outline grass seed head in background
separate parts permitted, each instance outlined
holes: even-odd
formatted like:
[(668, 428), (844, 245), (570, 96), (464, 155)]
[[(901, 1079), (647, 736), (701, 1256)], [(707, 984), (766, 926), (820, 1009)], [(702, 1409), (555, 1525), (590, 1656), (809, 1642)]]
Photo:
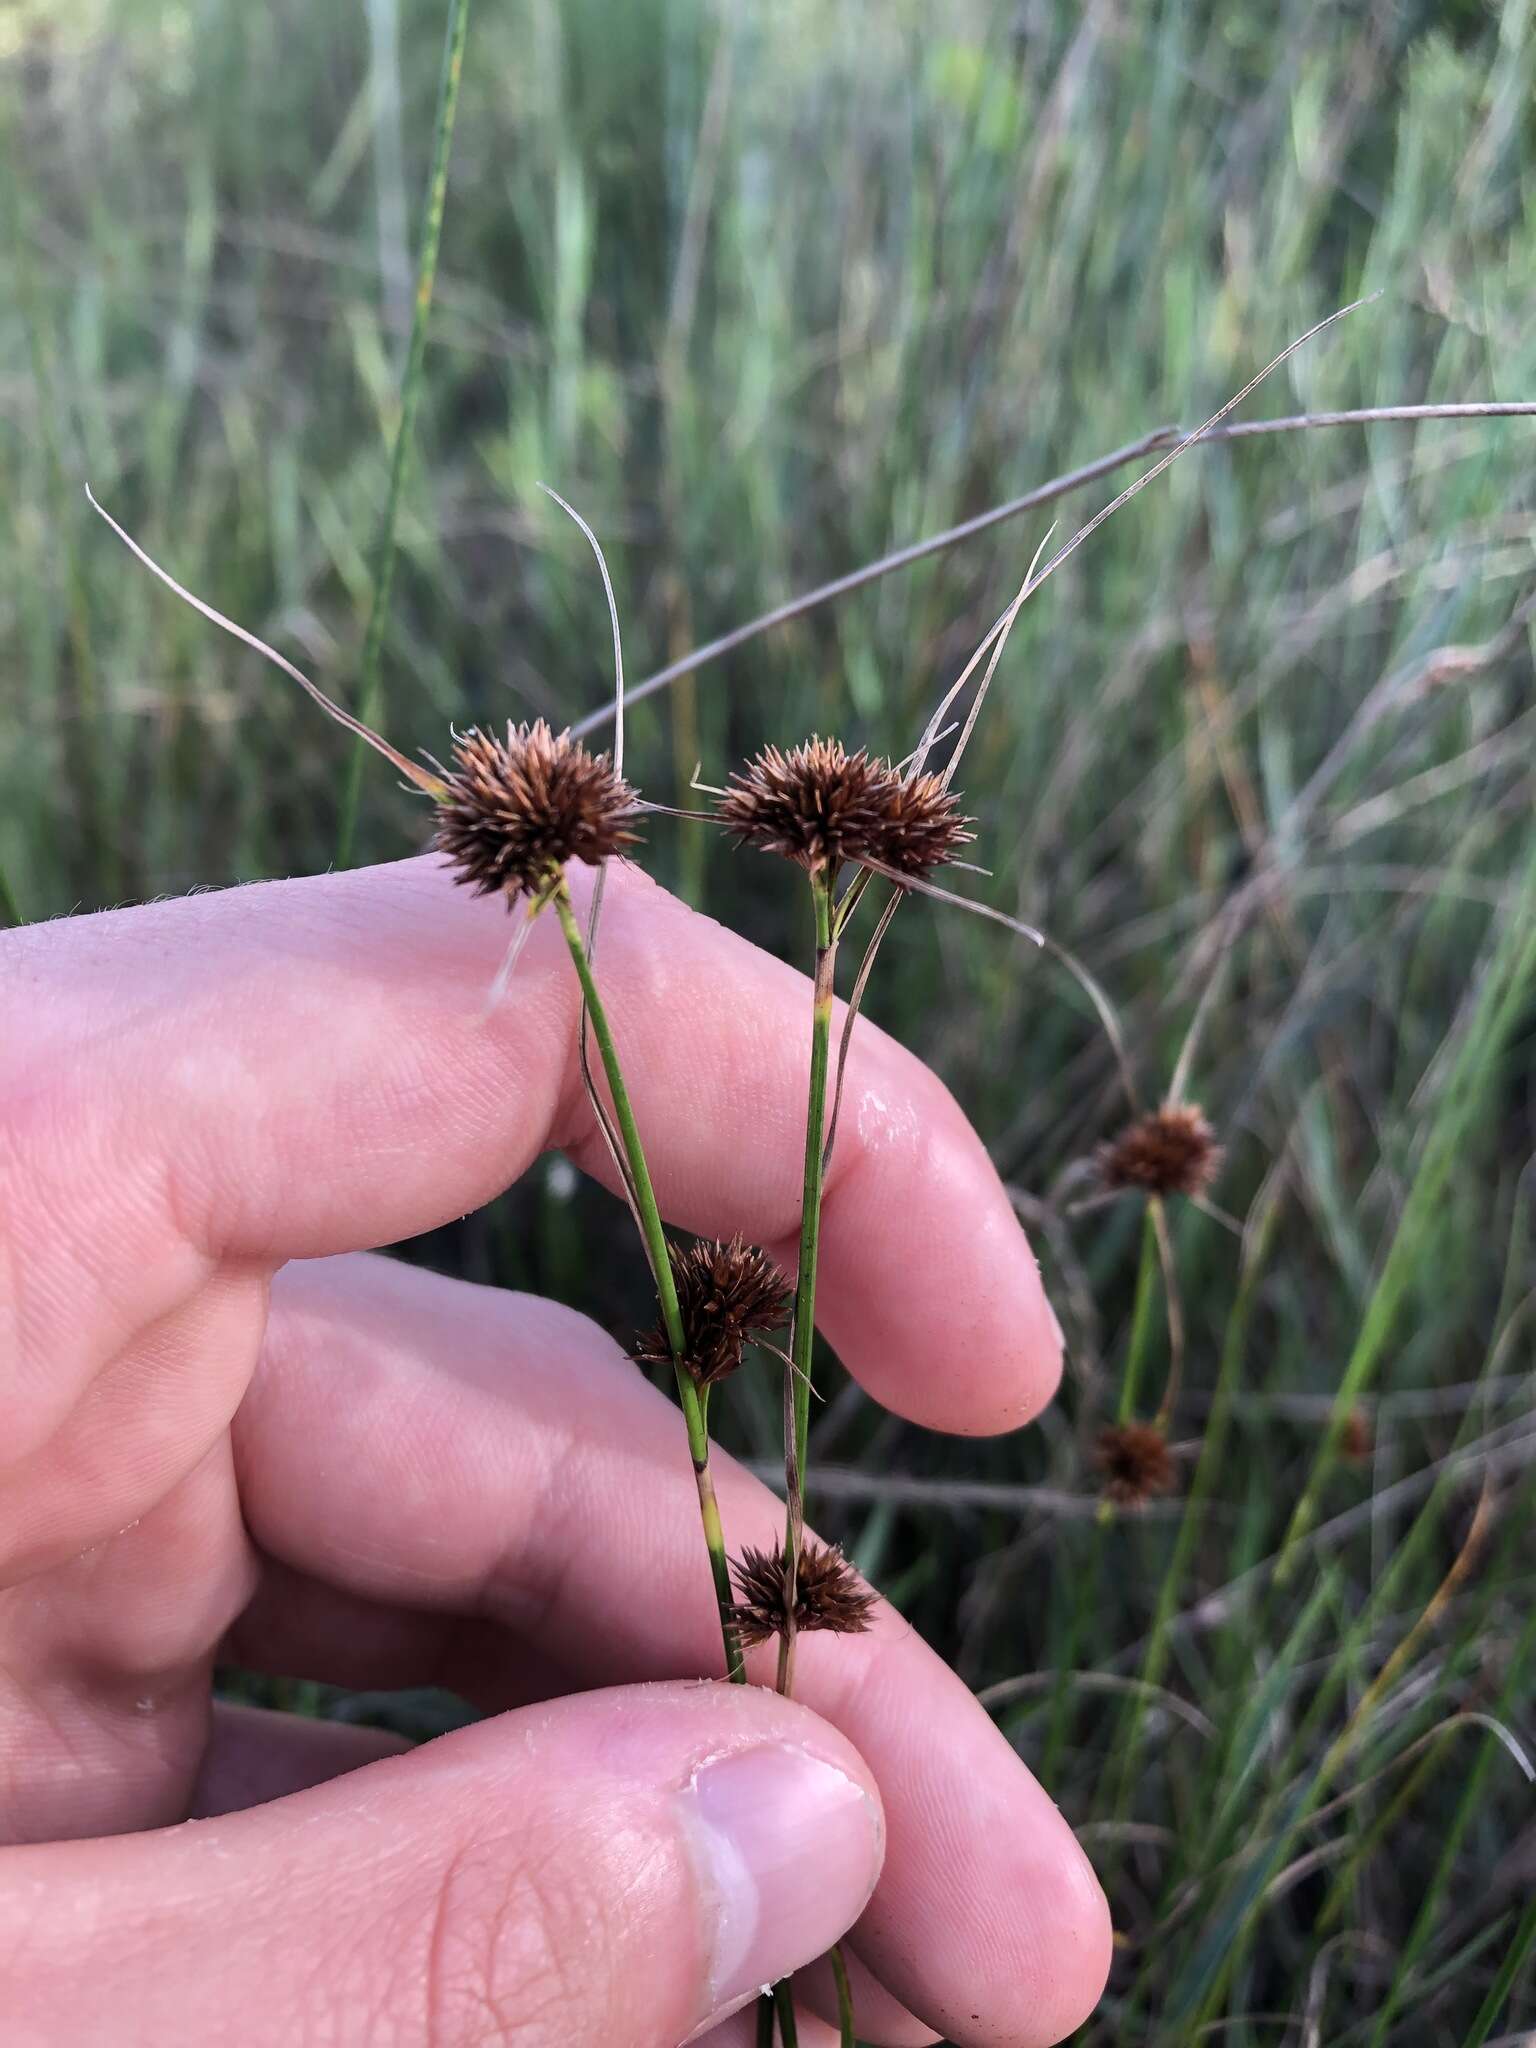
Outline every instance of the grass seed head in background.
[[(738, 1370), (747, 1340), (782, 1325), (788, 1312), (788, 1294), (783, 1280), (773, 1261), (738, 1235), (729, 1241), (702, 1240), (685, 1249), (671, 1244), (669, 1250), (684, 1338), (683, 1366), (699, 1386), (709, 1386)], [(659, 1322), (642, 1336), (632, 1356), (640, 1363), (666, 1366), (673, 1362), (666, 1328)]]
[(719, 801), (715, 815), (740, 842), (790, 859), (813, 874), (834, 874), (846, 862), (869, 862), (905, 876), (922, 877), (949, 860), (973, 837), (954, 797), (937, 775), (922, 774), (906, 779), (897, 768), (862, 749), (850, 755), (839, 741), (816, 737), (788, 751), (768, 746), (731, 778), (732, 786)]
[(1145, 1505), (1151, 1498), (1172, 1492), (1176, 1475), (1164, 1431), (1149, 1423), (1129, 1422), (1109, 1426), (1099, 1434), (1094, 1460), (1103, 1477), (1105, 1497), (1118, 1505), (1133, 1508)]
[(567, 731), (557, 734), (541, 719), (507, 728), (505, 740), (475, 728), (455, 740), (451, 768), (445, 771), (446, 793), (438, 802), (435, 846), (454, 864), (456, 880), (480, 894), (504, 892), (510, 900), (536, 894), (572, 859), (595, 864), (636, 843), (637, 795), (614, 770), (608, 755), (593, 755)]
[(1170, 1103), (1135, 1120), (1098, 1153), (1098, 1173), (1105, 1188), (1116, 1191), (1139, 1190), (1151, 1195), (1196, 1197), (1206, 1192), (1220, 1170), (1223, 1156), (1211, 1125), (1198, 1105)]
[[(793, 1617), (795, 1632), (824, 1631), (852, 1634), (866, 1631), (877, 1596), (865, 1588), (839, 1548), (805, 1540), (801, 1547), (796, 1574)], [(733, 1567), (740, 1597), (732, 1615), (742, 1643), (749, 1648), (784, 1633), (789, 1616), (785, 1553), (747, 1548)]]
[(1369, 1463), (1375, 1448), (1375, 1435), (1370, 1415), (1362, 1405), (1358, 1403), (1351, 1408), (1345, 1420), (1340, 1436), (1339, 1451), (1342, 1458), (1351, 1465), (1360, 1466)]

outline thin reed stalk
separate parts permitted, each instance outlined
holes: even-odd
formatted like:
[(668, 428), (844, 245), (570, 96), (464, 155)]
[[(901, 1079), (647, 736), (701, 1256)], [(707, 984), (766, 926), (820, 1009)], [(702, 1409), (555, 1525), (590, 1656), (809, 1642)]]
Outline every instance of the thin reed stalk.
[[(382, 702), (382, 650), (393, 580), (398, 519), (424, 376), (424, 361), (442, 232), (451, 148), (459, 98), (469, 14), (469, 0), (450, 0), (439, 86), (420, 255), (417, 268), (411, 331), (401, 388), (386, 498), (375, 553), (372, 595), (361, 660), (357, 715), (364, 725), (377, 724)], [(352, 860), (364, 762), (362, 745), (355, 747), (346, 771), (335, 863), (346, 868)]]
[(731, 1618), (732, 1592), (722, 1524), (711, 1470), (705, 1391), (696, 1386), (686, 1367), (683, 1326), (670, 1256), (647, 1162), (608, 1018), (563, 875), (551, 898), (578, 978), (612, 1099), (614, 1117), (628, 1172), (635, 1213), (641, 1230), (673, 1359), (678, 1393), (685, 1420), (703, 1530), (717, 1602), (727, 1678), (734, 1683), (746, 1683), (741, 1649)]
[[(883, 579), (958, 546), (1006, 522), (1043, 508), (1138, 459), (1192, 439), (1179, 425), (1163, 425), (1114, 450), (969, 519), (903, 547), (788, 600), (674, 660), (636, 684), (630, 693), (630, 703), (643, 701), (763, 635)], [(1536, 416), (1536, 401), (1476, 401), (1438, 405), (1409, 405), (1359, 409), (1208, 426), (1198, 437), (1202, 443), (1252, 439), (1275, 434), (1373, 424)], [(602, 728), (612, 713), (601, 708), (572, 728), (579, 737)]]
[(832, 878), (813, 871), (810, 880), (815, 926), (815, 962), (799, 1252), (791, 1345), (791, 1404), (787, 1416), (793, 1442), (786, 1442), (786, 1470), (792, 1459), (794, 1480), (786, 1514), (785, 1555), (786, 1580), (785, 1625), (780, 1641), (777, 1689), (786, 1695), (792, 1690), (796, 1636), (795, 1619), (797, 1577), (803, 1530), (803, 1509), (815, 1332), (815, 1305), (824, 1171), (824, 1138), (837, 946), (833, 923)]
[(1364, 1315), (1358, 1337), (1337, 1387), (1334, 1410), (1285, 1532), (1275, 1579), (1283, 1587), (1295, 1566), (1301, 1542), (1316, 1520), (1322, 1489), (1337, 1460), (1350, 1414), (1382, 1366), (1412, 1283), (1422, 1268), (1423, 1248), (1481, 1103), (1498, 1078), (1503, 1050), (1522, 1018), (1536, 979), (1536, 856), (1533, 852), (1523, 881), (1520, 901), (1495, 946), (1434, 1116), (1413, 1182)]
[(1144, 1212), (1141, 1247), (1126, 1364), (1122, 1374), (1116, 1413), (1118, 1423), (1127, 1423), (1134, 1417), (1142, 1380), (1149, 1357), (1156, 1323), (1156, 1304), (1160, 1267), (1154, 1206), (1155, 1197), (1148, 1200)]
[(1482, 2048), (1505, 2005), (1514, 1986), (1536, 1946), (1536, 1893), (1533, 1892), (1514, 1932), (1497, 1976), (1463, 2040), (1461, 2048)]

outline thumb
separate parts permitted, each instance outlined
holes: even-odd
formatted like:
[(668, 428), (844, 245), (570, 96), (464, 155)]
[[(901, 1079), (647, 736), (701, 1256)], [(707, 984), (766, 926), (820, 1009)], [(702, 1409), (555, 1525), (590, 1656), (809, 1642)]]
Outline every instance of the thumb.
[(880, 1802), (864, 1765), (842, 1737), (806, 1709), (757, 1689), (698, 1683), (612, 1689), (510, 1714), (247, 1812), (136, 1836), (23, 1847), (0, 1853), (0, 2002), (8, 2048), (110, 2039), (119, 2048), (326, 2041), (328, 2048), (456, 2048), (515, 2039), (519, 2048), (671, 2048), (831, 1946), (861, 1913), (879, 1873), (884, 1841)]

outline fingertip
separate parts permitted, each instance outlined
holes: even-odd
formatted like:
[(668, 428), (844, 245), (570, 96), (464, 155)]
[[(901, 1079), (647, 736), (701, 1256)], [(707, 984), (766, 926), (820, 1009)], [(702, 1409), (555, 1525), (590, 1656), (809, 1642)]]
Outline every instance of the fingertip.
[[(1112, 1956), (1113, 1933), (1109, 1904), (1089, 1859), (1064, 1819), (1050, 1806), (1050, 1818), (1012, 1860), (1013, 1868), (993, 1872), (998, 1887), (988, 1911), (977, 1918), (988, 1930), (973, 1977), (974, 1994), (958, 2009), (930, 2015), (957, 2048), (1049, 2048), (1073, 2034), (1094, 2012), (1105, 1990)], [(1017, 1902), (1017, 1911), (1005, 1910), (1010, 1898)]]
[(876, 1132), (865, 1118), (855, 1125), (845, 1166), (829, 1192), (823, 1242), (828, 1281), (821, 1320), (829, 1341), (876, 1400), (921, 1427), (960, 1435), (989, 1436), (1015, 1430), (1039, 1416), (1059, 1387), (1063, 1364), (1063, 1334), (1045, 1293), (1037, 1260), (984, 1147), (947, 1090), (903, 1054), (914, 1072), (903, 1146), (893, 1131), (895, 1112), (882, 1098)]
[(1036, 2039), (1043, 2044), (1060, 2042), (1076, 2031), (1096, 2010), (1106, 1987), (1113, 1954), (1113, 1924), (1107, 1897), (1085, 1852), (1067, 1830), (1072, 1852), (1063, 1856), (1059, 1887), (1040, 1904), (1039, 1949), (1054, 1959), (1039, 2003)]

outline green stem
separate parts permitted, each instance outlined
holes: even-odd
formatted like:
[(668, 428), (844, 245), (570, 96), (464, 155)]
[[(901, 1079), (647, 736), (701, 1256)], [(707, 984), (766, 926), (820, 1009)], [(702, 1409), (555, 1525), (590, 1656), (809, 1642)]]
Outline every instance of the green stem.
[[(75, 494), (68, 479), (62, 422), (66, 415), (58, 394), (53, 368), (56, 356), (51, 319), (38, 289), (20, 182), (10, 175), (0, 181), (0, 194), (11, 247), (13, 294), (25, 328), (35, 399), (31, 422), (42, 459), (53, 534), (60, 537), (64, 561), (62, 584), (67, 605), (66, 636), (70, 660), (55, 678), (64, 761), (75, 795), (74, 814), (78, 824), (79, 858), (74, 867), (76, 884), (106, 903), (119, 893), (123, 866), (114, 828), (112, 797), (104, 771), (110, 742), (104, 728), (104, 703), (92, 638), (90, 602), (78, 532)], [(0, 136), (8, 155), (21, 147), (8, 121)], [(13, 924), (23, 922), (7, 889), (8, 913)]]
[(840, 1943), (834, 1945), (829, 1954), (836, 1987), (840, 2041), (840, 2048), (856, 2048), (852, 1997), (846, 1965)]
[(19, 927), (26, 922), (18, 900), (3, 865), (0, 865), (0, 918), (13, 927)]
[(1516, 1981), (1536, 1945), (1536, 1896), (1532, 1896), (1522, 1915), (1498, 1974), (1463, 2041), (1462, 2048), (1482, 2048), (1507, 2001)]
[(1117, 1420), (1122, 1425), (1132, 1420), (1135, 1414), (1138, 1395), (1153, 1337), (1157, 1289), (1160, 1278), (1155, 1218), (1150, 1200), (1145, 1209), (1141, 1250), (1127, 1360), (1121, 1383)]
[(1336, 1387), (1332, 1418), (1315, 1453), (1281, 1545), (1273, 1583), (1283, 1589), (1300, 1561), (1302, 1543), (1317, 1519), (1324, 1490), (1336, 1462), (1349, 1414), (1391, 1355), (1391, 1343), (1413, 1289), (1427, 1268), (1427, 1254), (1446, 1188), (1464, 1157), (1466, 1137), (1502, 1073), (1506, 1051), (1520, 1027), (1536, 980), (1536, 852), (1533, 848), (1515, 909), (1478, 980), (1477, 1003), (1455, 1057), (1350, 1356)]
[[(377, 544), (372, 598), (361, 662), (357, 715), (365, 726), (378, 724), (382, 646), (393, 580), (396, 529), (423, 376), (424, 357), (444, 215), (449, 165), (467, 33), (469, 0), (451, 0), (445, 39), (412, 321), (384, 511)], [(351, 864), (365, 753), (364, 742), (356, 742), (347, 773), (337, 847), (337, 867)]]
[(815, 971), (799, 1253), (791, 1351), (792, 1364), (793, 1484), (787, 1505), (785, 1548), (788, 1612), (780, 1646), (778, 1690), (788, 1693), (793, 1678), (795, 1583), (801, 1544), (815, 1329), (815, 1303), (824, 1167), (823, 1150), (837, 943), (833, 932), (831, 877), (813, 871), (811, 885), (815, 922)]
[(684, 1333), (668, 1247), (648, 1167), (610, 1027), (563, 875), (552, 898), (579, 980), (613, 1102), (614, 1113), (632, 1180), (634, 1201), (673, 1359), (719, 1614), (727, 1675), (734, 1684), (747, 1682), (741, 1651), (730, 1617), (732, 1593), (721, 1518), (709, 1463), (709, 1440), (702, 1396), (684, 1362)]
[(778, 2018), (781, 2048), (798, 2048), (798, 2034), (790, 1981), (786, 1979), (774, 1985), (772, 1994), (774, 2007)]

